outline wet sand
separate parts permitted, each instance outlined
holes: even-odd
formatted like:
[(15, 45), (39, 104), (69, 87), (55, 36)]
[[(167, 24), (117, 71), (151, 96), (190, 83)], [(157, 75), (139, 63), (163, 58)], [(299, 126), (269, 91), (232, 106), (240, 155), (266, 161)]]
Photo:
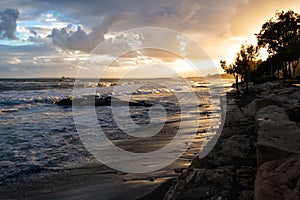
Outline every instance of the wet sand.
[[(93, 166), (89, 166), (75, 169), (69, 169), (59, 170), (46, 175), (35, 176), (35, 178), (18, 182), (6, 187), (0, 188), (0, 193), (1, 199), (41, 199), (45, 200), (49, 199), (61, 199), (65, 200), (72, 199), (142, 199), (162, 199), (173, 179), (186, 170), (195, 156), (196, 156), (206, 134), (204, 130), (208, 128), (208, 121), (209, 117), (203, 117), (201, 120), (201, 125), (195, 138), (192, 145), (188, 149), (179, 159), (170, 165), (158, 171), (147, 173), (136, 174), (120, 172), (109, 168), (101, 164)], [(179, 121), (172, 119), (166, 124), (162, 130), (165, 133), (153, 138), (152, 143), (145, 143), (141, 139), (133, 149), (132, 141), (123, 142), (119, 144), (122, 149), (140, 152), (153, 150), (153, 148), (159, 148), (170, 141), (178, 129)]]

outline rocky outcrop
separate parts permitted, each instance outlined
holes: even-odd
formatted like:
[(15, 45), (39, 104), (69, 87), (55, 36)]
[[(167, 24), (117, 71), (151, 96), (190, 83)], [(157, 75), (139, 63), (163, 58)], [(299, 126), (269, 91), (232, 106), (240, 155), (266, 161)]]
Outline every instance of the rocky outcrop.
[(300, 155), (293, 155), (285, 159), (278, 160), (266, 162), (259, 167), (255, 183), (255, 199), (260, 200), (295, 200), (300, 199)]
[(153, 105), (144, 101), (125, 101), (118, 99), (119, 98), (109, 96), (103, 97), (96, 96), (92, 95), (88, 95), (81, 98), (74, 98), (70, 97), (63, 99), (60, 100), (54, 103), (60, 106), (106, 106), (139, 106), (150, 107)]
[(257, 126), (257, 136), (258, 134), (257, 143), (257, 150), (258, 166), (265, 162), (273, 160), (283, 159), (292, 154), (300, 154), (300, 126), (296, 122), (290, 121), (285, 108), (274, 105), (271, 105), (266, 107), (259, 110), (255, 115), (255, 119)]
[[(254, 86), (254, 95), (242, 98), (238, 104), (243, 106), (241, 112), (230, 98), (227, 113), (225, 125), (220, 138), (213, 150), (204, 159), (195, 158), (188, 171), (181, 175), (169, 190), (165, 197), (166, 200), (181, 199), (228, 199), (285, 200), (300, 200), (300, 88), (294, 87), (287, 88), (281, 81), (273, 83), (268, 83)], [(247, 105), (245, 103), (251, 99), (251, 103)]]
[(166, 200), (199, 199), (238, 199), (249, 200), (254, 198), (254, 183), (256, 171), (255, 143), (256, 137), (254, 130), (254, 123), (253, 119), (242, 112), (235, 102), (232, 96), (229, 95), (227, 101), (228, 102), (226, 119), (222, 133), (218, 142), (210, 153), (204, 158), (195, 158), (192, 163), (187, 172), (180, 175), (170, 188), (165, 197)]
[(249, 115), (253, 117), (254, 117), (254, 116), (258, 110), (259, 110), (267, 106), (272, 105), (279, 105), (280, 103), (272, 99), (256, 99), (254, 100), (244, 108), (244, 112)]
[(255, 184), (255, 199), (260, 200), (283, 200), (281, 199), (291, 200), (300, 199), (300, 124), (297, 118), (299, 112), (300, 88), (290, 87), (292, 88), (278, 88), (261, 92), (258, 96), (261, 102), (266, 99), (272, 99), (275, 103), (265, 106), (249, 114), (253, 114), (255, 119), (257, 136), (257, 155), (258, 169)]
[(295, 87), (290, 87), (288, 88), (284, 88), (267, 90), (263, 91), (257, 95), (258, 98), (263, 99), (272, 99), (275, 101), (280, 102), (282, 106), (287, 108), (292, 106), (296, 106), (299, 105), (300, 101), (300, 95), (299, 88)]

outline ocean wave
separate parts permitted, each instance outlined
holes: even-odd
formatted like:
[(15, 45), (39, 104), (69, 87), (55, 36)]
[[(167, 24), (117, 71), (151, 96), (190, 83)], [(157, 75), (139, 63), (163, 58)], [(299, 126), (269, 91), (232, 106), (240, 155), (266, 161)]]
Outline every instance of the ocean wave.
[[(71, 168), (75, 168), (83, 164), (88, 164), (93, 162), (92, 157), (82, 144), (76, 130), (73, 119), (72, 108), (62, 108), (51, 104), (56, 101), (72, 95), (72, 91), (73, 83), (57, 83), (53, 82), (42, 82), (38, 83), (34, 82), (15, 82), (5, 83), (1, 82), (0, 89), (0, 118), (1, 128), (0, 133), (1, 137), (0, 146), (0, 181), (13, 180), (24, 175), (36, 174), (40, 174), (46, 170)], [(176, 82), (172, 85), (172, 88), (166, 88), (155, 83), (158, 81), (146, 81), (139, 80), (120, 82), (115, 88), (114, 81), (109, 82), (94, 92), (93, 87), (96, 85), (91, 81), (84, 81), (78, 92), (81, 96), (94, 94), (99, 92), (100, 97), (106, 97), (118, 95), (118, 98), (122, 98), (128, 90), (132, 86), (134, 92), (128, 95), (136, 95), (132, 100), (136, 100), (144, 99), (163, 106), (167, 114), (171, 116), (172, 113), (180, 114), (180, 102), (176, 101), (171, 93), (180, 92), (184, 92), (191, 86), (178, 86)], [(107, 107), (95, 107), (96, 115), (100, 125), (109, 139), (114, 140), (121, 140), (125, 139), (129, 136), (117, 127), (114, 121), (111, 109), (108, 105)], [(160, 115), (154, 115), (150, 116), (149, 108), (141, 107), (132, 107), (130, 110), (132, 121), (141, 127), (146, 126), (152, 121), (160, 121)], [(202, 109), (201, 117), (206, 118), (207, 114), (213, 115)], [(86, 124), (87, 128), (87, 133), (93, 128)], [(135, 85), (139, 85), (140, 83), (143, 87), (136, 89)], [(203, 92), (203, 98), (208, 96), (207, 92)], [(114, 92), (114, 89), (121, 87), (121, 89)], [(206, 99), (202, 99), (201, 104), (206, 102)], [(9, 90), (4, 88), (4, 86), (12, 88)], [(46, 88), (47, 89), (33, 90), (39, 88)], [(187, 98), (185, 104), (189, 104)], [(201, 88), (196, 91), (202, 91)], [(1, 88), (5, 90), (1, 92)]]
[(11, 108), (9, 109), (0, 109), (0, 114), (3, 113), (17, 112), (19, 110), (15, 108)]
[(57, 100), (61, 98), (57, 96), (48, 96), (44, 97), (36, 96), (38, 97), (21, 98), (3, 98), (0, 100), (0, 104), (5, 105), (12, 105), (29, 104), (36, 104), (41, 103), (48, 104), (52, 104)]

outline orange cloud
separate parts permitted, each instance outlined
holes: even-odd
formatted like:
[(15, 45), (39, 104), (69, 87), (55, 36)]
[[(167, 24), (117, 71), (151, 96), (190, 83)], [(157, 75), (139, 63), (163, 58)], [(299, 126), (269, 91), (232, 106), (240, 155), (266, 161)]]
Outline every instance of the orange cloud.
[(236, 13), (231, 21), (229, 30), (232, 35), (237, 36), (249, 36), (249, 34), (253, 34), (259, 31), (261, 27), (266, 21), (274, 16), (276, 11), (287, 10), (291, 9), (294, 10), (294, 5), (299, 0), (275, 0), (271, 1), (267, 0), (250, 0), (246, 3), (241, 3), (236, 9)]

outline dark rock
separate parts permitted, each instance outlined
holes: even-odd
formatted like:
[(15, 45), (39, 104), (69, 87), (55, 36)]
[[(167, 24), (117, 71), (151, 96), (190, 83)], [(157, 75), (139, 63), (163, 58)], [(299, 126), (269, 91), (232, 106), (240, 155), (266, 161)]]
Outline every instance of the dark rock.
[(258, 170), (257, 175), (255, 182), (255, 199), (260, 200), (283, 200), (281, 199), (293, 200), (300, 199), (300, 192), (299, 194), (300, 188), (300, 155), (289, 156), (287, 159), (266, 162), (260, 166)]
[[(289, 200), (300, 199), (300, 131), (299, 127), (300, 109), (300, 90), (293, 88), (285, 88), (281, 82), (267, 83), (254, 89), (261, 92), (247, 97), (243, 94), (239, 100), (234, 101), (230, 95), (227, 104), (227, 110), (224, 128), (218, 142), (207, 156), (203, 158), (195, 158), (187, 172), (183, 173), (169, 190), (165, 198), (166, 200), (197, 199), (232, 199), (249, 200), (254, 198), (258, 200), (279, 200), (284, 199)], [(242, 106), (253, 99), (255, 99), (245, 108), (240, 110), (236, 103)], [(257, 175), (256, 174), (257, 163), (259, 167)], [(209, 187), (211, 190), (206, 192)], [(240, 111), (244, 109), (244, 113)]]
[(78, 106), (124, 106), (137, 106), (150, 107), (153, 105), (145, 101), (129, 101), (129, 102), (118, 99), (119, 98), (109, 96), (105, 97), (101, 97), (93, 95), (86, 95), (82, 98), (77, 98), (75, 99), (71, 97), (66, 98), (56, 102), (54, 103), (60, 106), (73, 106), (71, 105)]
[(239, 200), (253, 200), (254, 198), (254, 191), (252, 190), (244, 190), (246, 191), (242, 191), (239, 197)]
[(223, 141), (221, 145), (223, 152), (231, 157), (247, 158), (248, 155), (250, 151), (250, 140), (247, 136), (243, 135), (235, 135)]
[(232, 99), (234, 97), (229, 97), (228, 102), (226, 117), (224, 128), (217, 143), (209, 154), (203, 158), (195, 158), (188, 170), (179, 176), (177, 180), (169, 190), (165, 197), (165, 200), (198, 199), (241, 199), (245, 200), (249, 199), (253, 199), (254, 189), (254, 181), (256, 173), (256, 161), (254, 145), (256, 141), (256, 136), (254, 132), (254, 120), (243, 113), (237, 105)]
[(238, 178), (238, 181), (241, 187), (248, 189), (252, 189), (251, 188), (253, 189), (254, 179), (255, 179), (255, 175), (251, 177), (242, 178)]
[(254, 116), (256, 112), (262, 108), (266, 107), (267, 106), (274, 105), (278, 105), (280, 104), (276, 101), (272, 99), (256, 99), (254, 100), (249, 104), (245, 107), (244, 112), (249, 115), (252, 116)]
[(152, 182), (153, 182), (157, 179), (154, 177), (150, 177), (148, 180)]
[(178, 168), (180, 169), (174, 169), (174, 172), (177, 173), (183, 173), (184, 168), (183, 170), (183, 168)]
[(300, 130), (296, 122), (291, 122), (284, 108), (275, 105), (271, 105), (263, 108), (258, 111), (255, 115), (257, 126), (257, 136), (258, 134), (257, 143), (257, 153), (258, 165), (268, 161), (282, 159), (286, 158), (289, 154), (300, 154), (300, 150), (299, 146), (300, 142)]
[(239, 177), (253, 177), (255, 174), (256, 173), (254, 169), (252, 168), (240, 168), (242, 169), (237, 169), (237, 170), (236, 172)]
[(296, 122), (300, 122), (300, 108), (296, 108), (292, 109), (293, 108), (287, 110), (287, 111), (289, 118), (290, 121)]
[(55, 104), (59, 105), (60, 106), (71, 106), (72, 104), (72, 97), (68, 97), (68, 98), (60, 100), (60, 101), (55, 102)]

